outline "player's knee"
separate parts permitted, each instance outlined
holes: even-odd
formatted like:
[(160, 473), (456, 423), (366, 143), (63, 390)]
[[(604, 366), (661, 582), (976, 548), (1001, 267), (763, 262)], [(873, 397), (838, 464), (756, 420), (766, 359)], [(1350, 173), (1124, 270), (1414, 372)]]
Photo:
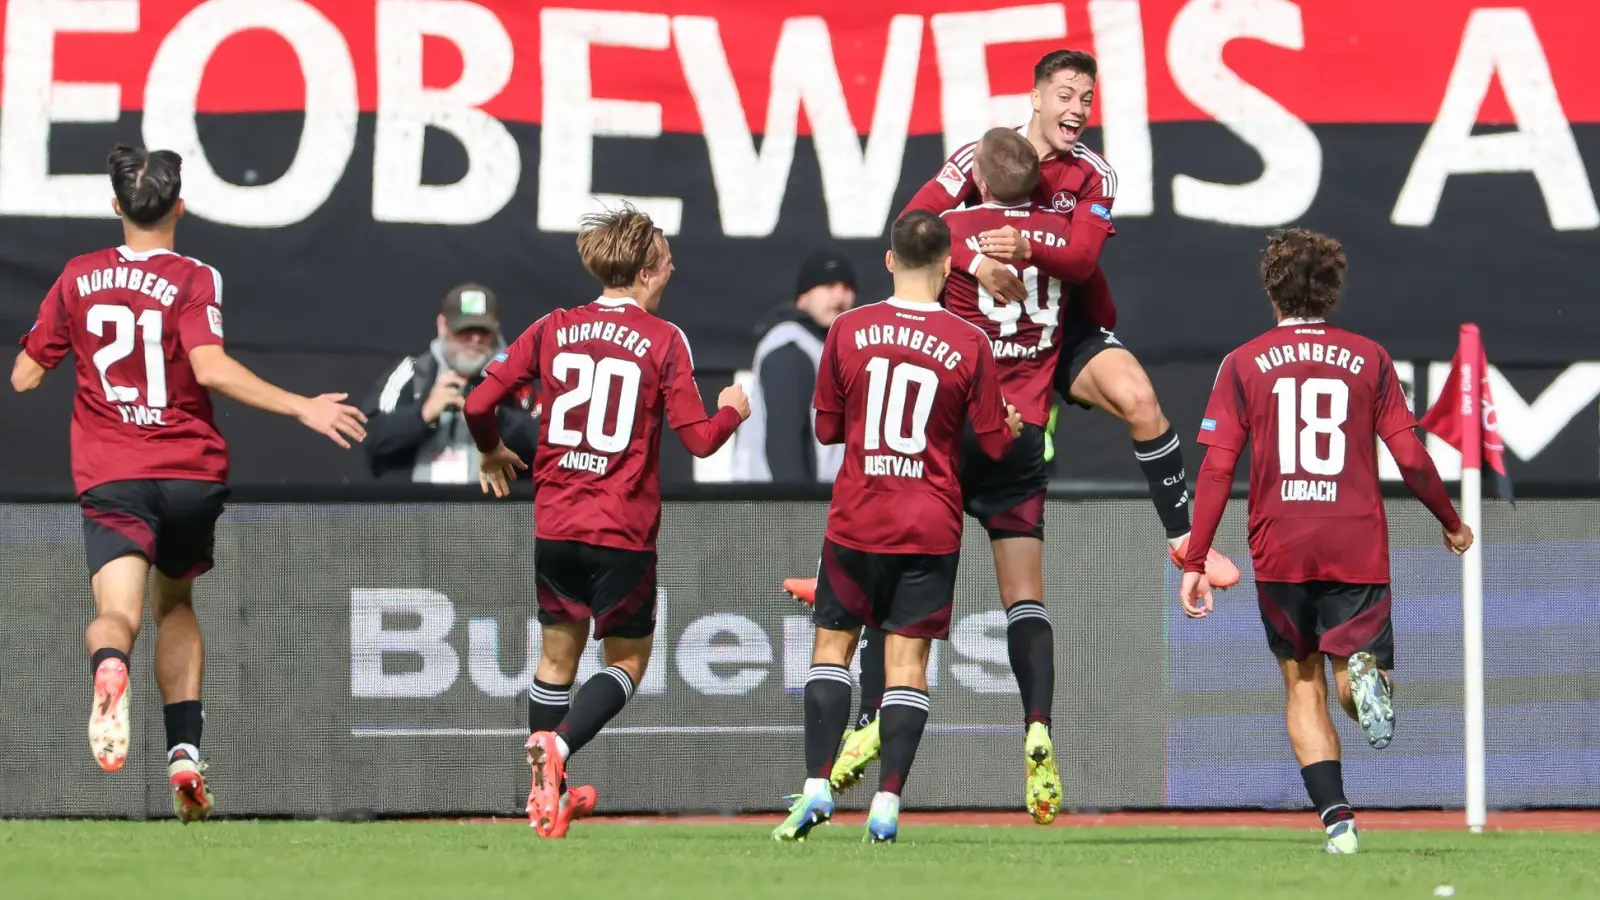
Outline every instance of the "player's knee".
[(1119, 387), (1115, 401), (1125, 420), (1132, 430), (1143, 432), (1162, 430), (1165, 423), (1161, 408), (1153, 386), (1141, 373), (1139, 377), (1128, 379), (1126, 383)]

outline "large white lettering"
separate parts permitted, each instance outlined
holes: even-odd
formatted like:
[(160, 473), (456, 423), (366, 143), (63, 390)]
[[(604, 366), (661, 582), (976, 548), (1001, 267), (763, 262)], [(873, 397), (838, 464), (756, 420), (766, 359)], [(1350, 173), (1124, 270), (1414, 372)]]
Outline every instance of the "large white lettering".
[(674, 197), (648, 197), (593, 193), (593, 142), (596, 137), (655, 138), (662, 133), (659, 103), (593, 98), (590, 47), (598, 45), (654, 50), (667, 50), (671, 39), (669, 17), (657, 14), (545, 8), (540, 12), (541, 34), (542, 121), (539, 175), (538, 228), (548, 232), (576, 232), (582, 215), (626, 202), (646, 213), (670, 236), (679, 232), (683, 201)]
[[(446, 639), (454, 623), (454, 607), (444, 594), (430, 589), (354, 589), (350, 592), (351, 659), (351, 695), (358, 698), (425, 698), (437, 696), (448, 690), (460, 673), (459, 655)], [(402, 656), (421, 661), (416, 671), (385, 672), (385, 657)], [(416, 619), (416, 627), (385, 627), (384, 615)]]
[(1008, 693), (1016, 690), (1016, 681), (1009, 667), (1005, 635), (1007, 624), (1005, 611), (990, 611), (971, 616), (956, 623), (952, 629), (949, 642), (958, 655), (974, 661), (951, 665), (951, 673), (961, 685), (976, 693)]
[[(730, 613), (718, 613), (695, 621), (686, 628), (680, 640), (676, 666), (684, 681), (701, 693), (713, 696), (731, 696), (747, 694), (759, 686), (769, 674), (766, 668), (748, 664), (768, 665), (773, 661), (773, 653), (767, 634), (758, 624), (746, 617)], [(735, 665), (740, 667), (725, 674), (717, 672), (713, 666)]]
[(1026, 89), (1020, 93), (991, 95), (987, 47), (1010, 42), (1057, 40), (1067, 37), (1065, 11), (1061, 2), (981, 11), (937, 14), (930, 19), (940, 77), (941, 105), (945, 155), (950, 156), (963, 145), (978, 140), (991, 126), (1024, 124), (1031, 117), (1030, 76), (1021, 74), (1015, 84)]
[(1299, 6), (1287, 0), (1191, 0), (1177, 15), (1170, 30), (1166, 53), (1175, 85), (1194, 104), (1255, 149), (1263, 160), (1262, 176), (1246, 184), (1216, 184), (1180, 174), (1173, 179), (1173, 208), (1180, 216), (1235, 225), (1270, 226), (1290, 222), (1309, 210), (1320, 184), (1322, 157), (1320, 145), (1310, 128), (1271, 97), (1241, 79), (1224, 64), (1223, 48), (1234, 39), (1249, 38), (1292, 50), (1304, 49), (1304, 37)]
[(0, 96), (0, 214), (89, 218), (114, 217), (105, 175), (52, 175), (49, 170), (49, 143), (52, 123), (117, 122), (121, 106), (120, 86), (112, 83), (64, 83), (54, 81), (56, 35), (75, 32), (124, 33), (138, 31), (140, 9), (137, 0), (89, 0), (69, 3), (56, 0), (10, 0), (5, 9), (3, 92)]
[(899, 179), (915, 89), (922, 31), (921, 16), (901, 15), (892, 18), (869, 137), (864, 152), (846, 103), (826, 22), (818, 16), (786, 19), (774, 57), (766, 123), (759, 151), (755, 148), (738, 89), (726, 58), (717, 22), (712, 18), (683, 16), (672, 20), (677, 50), (701, 120), (708, 147), (724, 232), (731, 236), (767, 236), (776, 228), (793, 158), (799, 111), (803, 108), (812, 128), (831, 231), (836, 237), (857, 238), (881, 235)]
[(1117, 177), (1115, 211), (1121, 216), (1147, 216), (1154, 212), (1153, 151), (1148, 108), (1147, 70), (1140, 4), (1137, 0), (1091, 0), (1088, 7), (1099, 71), (1095, 104), (1100, 116), (1106, 159), (1113, 160)]
[[(510, 80), (515, 55), (512, 41), (497, 16), (483, 6), (462, 0), (384, 0), (377, 8), (377, 50), (378, 96), (375, 136), (372, 209), (375, 220), (433, 224), (472, 224), (489, 220), (513, 198), (522, 172), (518, 144), (503, 124), (478, 108), (498, 95)], [(424, 133), (431, 126), (453, 136), (467, 153), (467, 173), (455, 184), (422, 184)], [(424, 35), (448, 40), (457, 47), (464, 64), (460, 78), (447, 88), (424, 88), (422, 83)]]
[[(1431, 226), (1448, 178), (1455, 174), (1531, 172), (1536, 180), (1556, 231), (1600, 228), (1600, 211), (1570, 126), (1564, 114), (1544, 52), (1526, 9), (1477, 9), (1471, 13), (1441, 108), (1419, 151), (1393, 211), (1392, 221), (1399, 226)], [(1471, 134), (1492, 81), (1498, 76), (1517, 127), (1515, 131), (1476, 135)]]

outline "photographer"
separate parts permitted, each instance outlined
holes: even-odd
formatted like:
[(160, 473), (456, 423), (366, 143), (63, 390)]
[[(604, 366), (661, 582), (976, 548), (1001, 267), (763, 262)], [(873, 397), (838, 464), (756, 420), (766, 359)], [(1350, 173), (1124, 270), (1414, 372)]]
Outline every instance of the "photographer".
[[(492, 291), (470, 282), (454, 289), (445, 297), (437, 323), (438, 335), (426, 352), (403, 360), (381, 378), (362, 408), (368, 418), (368, 438), (363, 444), (375, 478), (405, 478), (415, 483), (462, 484), (475, 482), (480, 459), (461, 413), (466, 397), (482, 379), (482, 370), (505, 343), (499, 329), (499, 305)], [(531, 459), (537, 439), (537, 411), (530, 411), (531, 392), (524, 392), (499, 407), (499, 425), (507, 445), (525, 460)]]

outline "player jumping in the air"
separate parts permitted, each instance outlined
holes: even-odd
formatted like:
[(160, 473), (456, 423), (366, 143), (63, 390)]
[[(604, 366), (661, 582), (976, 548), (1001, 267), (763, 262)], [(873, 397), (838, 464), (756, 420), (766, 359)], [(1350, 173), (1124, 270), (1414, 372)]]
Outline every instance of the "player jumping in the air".
[(1344, 854), (1359, 850), (1354, 815), (1344, 793), (1338, 737), (1328, 713), (1324, 656), (1331, 660), (1340, 704), (1378, 750), (1390, 744), (1395, 726), (1389, 675), (1394, 659), (1387, 524), (1377, 471), (1376, 440), (1381, 439), (1391, 452), (1407, 486), (1443, 524), (1445, 545), (1459, 555), (1470, 547), (1474, 536), (1454, 510), (1433, 462), (1412, 430), (1416, 427), (1389, 355), (1379, 344), (1326, 322), (1342, 291), (1347, 261), (1337, 241), (1304, 229), (1275, 232), (1267, 246), (1260, 269), (1278, 326), (1235, 350), (1221, 364), (1198, 439), (1209, 448), (1196, 482), (1196, 521), (1185, 564), (1180, 603), (1188, 616), (1202, 618), (1213, 608), (1203, 571), (1206, 553), (1224, 511), (1239, 455), (1250, 444), (1249, 532), (1261, 613), (1271, 649), (1280, 661), (1287, 692), (1287, 731), (1308, 792), (1326, 830), (1326, 852)]
[(845, 445), (845, 457), (834, 485), (820, 567), (813, 620), (817, 627), (812, 664), (804, 687), (806, 779), (785, 820), (772, 834), (777, 841), (804, 840), (812, 828), (830, 819), (834, 806), (829, 776), (849, 716), (852, 686), (849, 664), (864, 625), (886, 632), (880, 785), (869, 810), (866, 840), (892, 843), (897, 835), (900, 795), (928, 718), (927, 667), (932, 640), (948, 637), (963, 525), (957, 462), (968, 422), (979, 450), (992, 459), (1004, 459), (1022, 425), (1016, 410), (1005, 405), (987, 335), (936, 303), (950, 268), (950, 230), (938, 217), (915, 212), (894, 223), (886, 265), (894, 276), (894, 297), (844, 313), (832, 324), (821, 355), (814, 402), (819, 441)]
[[(749, 413), (748, 399), (737, 385), (722, 390), (716, 415), (708, 418), (694, 378), (694, 364), (684, 332), (655, 314), (674, 268), (669, 242), (646, 214), (626, 208), (585, 218), (576, 244), (585, 268), (601, 282), (604, 291), (595, 302), (546, 314), (488, 364), (485, 381), (468, 397), (464, 415), (482, 457), (480, 481), (484, 491), (505, 497), (516, 470), (529, 468), (500, 440), (495, 411), (505, 398), (536, 379), (543, 415), (533, 468), (536, 487), (534, 560), (539, 620), (543, 629), (541, 654), (530, 695), (526, 755), (533, 775), (526, 810), (538, 835), (563, 838), (572, 820), (594, 809), (593, 788), (566, 789), (566, 762), (621, 711), (644, 675), (651, 653), (657, 606), (656, 541), (660, 523), (659, 451), (663, 416), (693, 455), (706, 458), (723, 445)], [(594, 637), (603, 641), (605, 668), (572, 696), (572, 687), (593, 620)]]
[(215, 426), (208, 389), (255, 408), (290, 416), (342, 446), (364, 437), (364, 417), (338, 393), (305, 398), (266, 383), (223, 351), (222, 278), (215, 268), (174, 252), (175, 228), (185, 209), (180, 196), (182, 159), (174, 152), (141, 150), (118, 145), (108, 157), (115, 209), (123, 224), (124, 244), (70, 260), (45, 299), (12, 369), (12, 385), (18, 392), (31, 390), (71, 352), (76, 354), (76, 390), (71, 432), (72, 475), (83, 508), (85, 549), (97, 614), (85, 633), (94, 685), (88, 737), (96, 761), (110, 773), (126, 764), (130, 733), (128, 660), (139, 632), (148, 583), (151, 614), (157, 626), (155, 675), (163, 699), (169, 777), (176, 816), (186, 823), (209, 816), (214, 804), (201, 757), (203, 641), (192, 603), (193, 580), (213, 567), (214, 530), (227, 495), (227, 445)]

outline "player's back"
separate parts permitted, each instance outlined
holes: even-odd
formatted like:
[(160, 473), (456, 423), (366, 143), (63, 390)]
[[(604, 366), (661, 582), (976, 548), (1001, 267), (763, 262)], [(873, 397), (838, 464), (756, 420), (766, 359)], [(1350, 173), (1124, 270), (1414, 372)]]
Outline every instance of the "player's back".
[[(1388, 582), (1387, 526), (1378, 475), (1377, 440), (1415, 425), (1388, 353), (1374, 341), (1319, 320), (1289, 320), (1233, 352), (1219, 374), (1219, 392), (1231, 385), (1251, 443), (1250, 532), (1258, 579), (1272, 581), (1328, 580), (1350, 583)], [(1203, 432), (1231, 427), (1213, 408), (1201, 428)]]
[(78, 491), (112, 480), (171, 478), (217, 481), (226, 480), (226, 445), (215, 426), (209, 394), (197, 381), (187, 356), (196, 346), (222, 343), (220, 275), (208, 265), (166, 250), (135, 252), (124, 246), (79, 256), (66, 265), (25, 344), (37, 361), (53, 367), (69, 348), (74, 353), (77, 388), (72, 428), (73, 471)]
[[(887, 553), (944, 554), (959, 551), (963, 517), (957, 467), (963, 428), (973, 404), (993, 408), (986, 425), (1004, 421), (1003, 402), (992, 372), (993, 363), (984, 332), (939, 305), (893, 299), (852, 309), (834, 321), (819, 369), (818, 412), (840, 412), (844, 425), (845, 456), (834, 486), (827, 531), (829, 540), (857, 550)], [(843, 409), (825, 409), (823, 397), (838, 397)], [(986, 383), (993, 396), (973, 398), (975, 390)]]
[[(1023, 263), (1006, 266), (1019, 276), (1028, 293), (1024, 303), (1000, 303), (968, 272), (952, 271), (940, 298), (946, 308), (983, 330), (990, 341), (998, 375), (1007, 401), (1015, 405), (1024, 422), (1043, 427), (1048, 419), (1055, 362), (1059, 354), (1058, 334), (1061, 323), (1062, 283)], [(978, 254), (978, 234), (1010, 226), (1026, 234), (1030, 241), (1050, 246), (1064, 246), (1068, 241), (1070, 222), (1064, 215), (1048, 212), (1028, 203), (1013, 207), (987, 203), (942, 213), (942, 218), (951, 232), (951, 244), (966, 243)]]
[(646, 311), (630, 298), (603, 298), (586, 305), (553, 312), (534, 327), (538, 334), (538, 376), (541, 407), (540, 438), (533, 465), (536, 482), (535, 523), (538, 537), (626, 549), (653, 550), (660, 519), (659, 458), (662, 422), (706, 417), (697, 391), (684, 396), (683, 384), (693, 387), (693, 365), (686, 339), (676, 326)]

